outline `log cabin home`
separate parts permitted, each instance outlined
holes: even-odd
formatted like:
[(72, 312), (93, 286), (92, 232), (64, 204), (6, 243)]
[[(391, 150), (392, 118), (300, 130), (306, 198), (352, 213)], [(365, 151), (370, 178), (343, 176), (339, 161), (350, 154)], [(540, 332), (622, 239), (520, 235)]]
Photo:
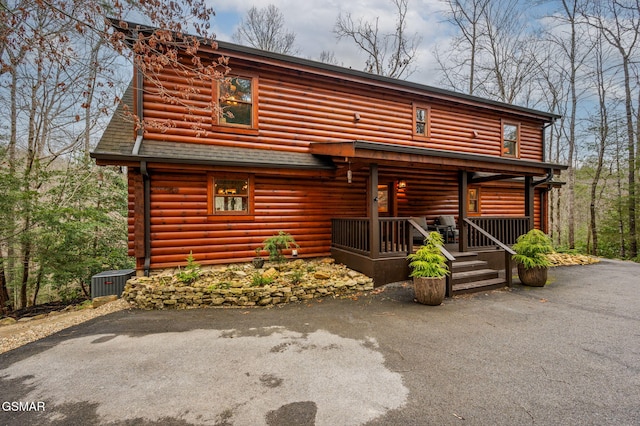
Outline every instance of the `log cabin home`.
[[(265, 239), (281, 231), (290, 233), (299, 245), (296, 255), (300, 258), (329, 256), (374, 278), (376, 286), (408, 278), (407, 254), (424, 238), (426, 230), (438, 229), (445, 234), (447, 244), (442, 249), (452, 267), (446, 294), (500, 287), (511, 283), (511, 246), (519, 235), (534, 227), (544, 230), (548, 228), (548, 192), (564, 166), (545, 162), (545, 131), (558, 115), (295, 57), (219, 42), (218, 50), (202, 50), (202, 55), (227, 56), (231, 70), (227, 83), (197, 82), (165, 69), (162, 74), (168, 90), (176, 91), (183, 85), (198, 85), (198, 94), (190, 99), (195, 105), (215, 99), (228, 114), (198, 117), (206, 131), (195, 130), (186, 107), (165, 103), (156, 86), (152, 87), (138, 71), (92, 155), (99, 165), (118, 165), (127, 167), (129, 194), (129, 254), (135, 258), (138, 274), (185, 264), (189, 253), (202, 265), (248, 262)], [(123, 105), (129, 105), (139, 116), (173, 123), (162, 129), (135, 130), (131, 121), (122, 118)], [(438, 222), (439, 217), (454, 217), (453, 227)]]

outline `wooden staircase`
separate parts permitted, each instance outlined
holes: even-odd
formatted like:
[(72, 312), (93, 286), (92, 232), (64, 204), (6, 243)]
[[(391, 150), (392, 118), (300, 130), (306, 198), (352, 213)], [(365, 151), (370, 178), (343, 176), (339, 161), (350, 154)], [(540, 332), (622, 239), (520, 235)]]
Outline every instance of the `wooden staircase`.
[(453, 295), (491, 290), (502, 288), (506, 285), (506, 281), (504, 277), (500, 277), (499, 271), (488, 268), (488, 262), (477, 259), (478, 254), (474, 252), (450, 252), (457, 259), (453, 262), (451, 275), (452, 283), (452, 289)]

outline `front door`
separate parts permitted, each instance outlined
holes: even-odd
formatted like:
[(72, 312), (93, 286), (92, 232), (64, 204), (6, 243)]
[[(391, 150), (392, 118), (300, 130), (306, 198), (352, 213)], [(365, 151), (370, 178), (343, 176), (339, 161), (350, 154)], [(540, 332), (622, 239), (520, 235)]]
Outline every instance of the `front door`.
[(379, 217), (394, 217), (397, 211), (397, 198), (396, 187), (395, 182), (386, 182), (388, 183), (378, 184), (378, 211)]

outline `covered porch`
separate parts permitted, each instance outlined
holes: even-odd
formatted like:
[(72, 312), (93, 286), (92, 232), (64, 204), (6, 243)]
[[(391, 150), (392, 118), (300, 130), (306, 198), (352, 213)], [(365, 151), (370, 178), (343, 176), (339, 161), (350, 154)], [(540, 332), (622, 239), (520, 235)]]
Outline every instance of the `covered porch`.
[[(565, 167), (559, 165), (516, 159), (441, 151), (426, 148), (395, 146), (379, 143), (352, 141), (354, 142), (313, 144), (314, 154), (330, 155), (339, 168), (337, 179), (345, 178), (350, 182), (358, 173), (366, 183), (362, 195), (365, 200), (367, 215), (358, 217), (333, 217), (331, 225), (331, 253), (336, 260), (373, 277), (376, 286), (407, 279), (410, 272), (406, 258), (424, 238), (430, 230), (449, 232), (444, 226), (435, 226), (440, 215), (455, 217), (455, 235), (446, 234), (446, 243), (442, 250), (452, 271), (447, 283), (447, 295), (502, 287), (511, 284), (513, 252), (510, 247), (518, 237), (534, 227), (546, 229), (546, 193), (553, 184), (552, 178)], [(485, 189), (486, 208), (474, 210), (476, 200), (469, 200), (469, 188)], [(424, 219), (422, 225), (416, 221), (418, 217)]]

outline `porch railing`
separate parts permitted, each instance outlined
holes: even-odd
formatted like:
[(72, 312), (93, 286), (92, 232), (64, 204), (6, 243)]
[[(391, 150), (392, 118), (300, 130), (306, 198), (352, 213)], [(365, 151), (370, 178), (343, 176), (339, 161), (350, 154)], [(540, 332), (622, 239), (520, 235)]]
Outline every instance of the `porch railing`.
[(381, 257), (396, 256), (406, 256), (411, 249), (412, 239), (409, 225), (406, 218), (379, 218), (379, 253)]
[(475, 223), (471, 220), (467, 218), (463, 220), (468, 226), (470, 230), (472, 229), (476, 232), (482, 235), (489, 241), (496, 246), (504, 251), (505, 274), (505, 278), (508, 286), (511, 286), (512, 282), (512, 256), (516, 253), (509, 246), (485, 230), (481, 228)]
[[(495, 239), (508, 246), (515, 244), (516, 240), (519, 236), (528, 232), (530, 221), (529, 217), (474, 217), (466, 219), (477, 227), (469, 226), (467, 233), (467, 248), (476, 248), (490, 246), (495, 246)], [(484, 233), (479, 230), (484, 230)]]
[(372, 257), (383, 257), (406, 256), (412, 248), (410, 228), (406, 218), (380, 218), (376, 231), (379, 237), (374, 239), (371, 234), (372, 230), (369, 218), (341, 218), (332, 220), (332, 246)]
[(371, 251), (370, 222), (370, 218), (340, 218), (338, 219), (332, 219), (332, 246), (343, 249), (366, 255), (370, 255)]

